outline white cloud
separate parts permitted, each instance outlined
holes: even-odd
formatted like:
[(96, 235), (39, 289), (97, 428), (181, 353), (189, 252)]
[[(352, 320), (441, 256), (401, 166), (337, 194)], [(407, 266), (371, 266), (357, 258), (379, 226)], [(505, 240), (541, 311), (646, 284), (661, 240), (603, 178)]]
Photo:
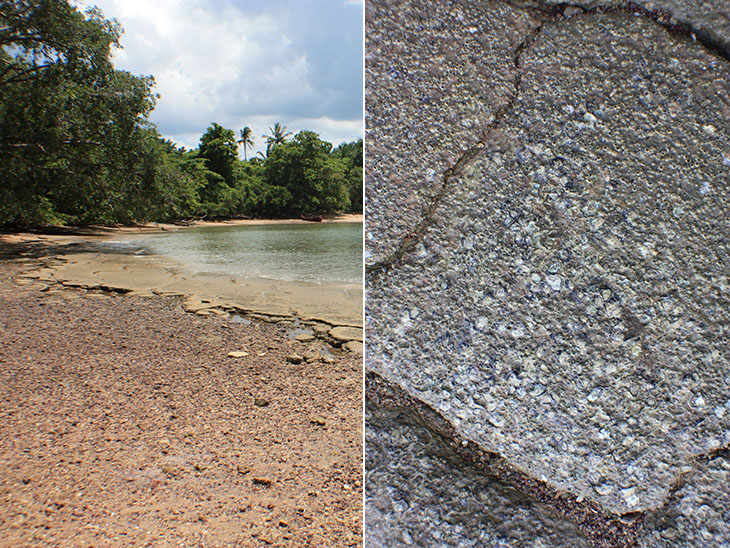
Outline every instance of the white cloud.
[[(233, 124), (229, 127), (236, 130), (236, 139), (240, 129), (245, 126), (251, 127), (253, 133), (254, 147), (246, 152), (249, 158), (265, 150), (265, 135), (271, 134), (270, 130), (277, 121), (285, 126), (287, 131), (294, 135), (303, 130), (310, 130), (319, 134), (321, 139), (331, 143), (335, 147), (343, 142), (354, 141), (362, 137), (363, 129), (363, 123), (362, 119), (348, 120), (335, 120), (329, 117), (311, 118), (300, 118), (285, 122), (274, 116), (254, 116), (241, 121), (237, 124)], [(165, 136), (189, 149), (197, 147), (202, 131), (200, 132), (182, 132)], [(242, 147), (240, 153), (243, 158)]]
[(237, 131), (245, 125), (253, 127), (258, 141), (275, 121), (288, 126), (290, 131), (311, 129), (330, 141), (354, 140), (361, 136), (362, 118), (362, 2), (345, 0), (312, 1), (292, 0), (272, 0), (268, 2), (253, 0), (79, 0), (83, 6), (97, 5), (107, 18), (116, 18), (126, 30), (121, 39), (123, 48), (115, 53), (115, 66), (137, 74), (154, 75), (161, 97), (151, 118), (164, 136), (190, 148), (196, 147), (201, 134), (213, 121)]

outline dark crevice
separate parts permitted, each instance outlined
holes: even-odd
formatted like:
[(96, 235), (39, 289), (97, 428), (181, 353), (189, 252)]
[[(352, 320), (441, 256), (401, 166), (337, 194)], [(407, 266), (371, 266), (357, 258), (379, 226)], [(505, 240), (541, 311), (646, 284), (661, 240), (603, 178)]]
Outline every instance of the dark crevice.
[[(385, 409), (398, 411), (428, 430), (446, 447), (456, 455), (489, 477), (520, 492), (531, 500), (548, 505), (561, 516), (575, 523), (592, 548), (636, 548), (647, 519), (665, 511), (676, 503), (675, 495), (686, 483), (694, 468), (680, 474), (670, 487), (661, 507), (620, 514), (609, 512), (596, 502), (566, 491), (560, 491), (546, 482), (536, 478), (514, 466), (500, 454), (486, 449), (461, 435), (449, 421), (426, 403), (410, 395), (396, 383), (391, 382), (370, 370), (366, 374), (366, 401), (376, 409)], [(719, 457), (730, 458), (730, 446), (726, 445), (696, 456), (687, 463), (693, 466)]]
[(477, 143), (466, 151), (453, 166), (445, 171), (441, 181), (440, 188), (425, 209), (422, 217), (413, 230), (400, 240), (393, 252), (383, 259), (365, 266), (366, 274), (376, 274), (384, 272), (397, 263), (421, 241), (433, 222), (436, 211), (454, 183), (475, 160), (481, 152), (487, 148), (492, 132), (500, 127), (514, 109), (520, 94), (523, 74), (521, 67), (521, 60), (524, 53), (536, 40), (546, 24), (563, 21), (586, 15), (623, 13), (646, 18), (656, 23), (673, 35), (699, 43), (709, 52), (725, 60), (730, 62), (730, 44), (702, 29), (695, 28), (688, 22), (673, 21), (673, 15), (669, 11), (661, 9), (649, 9), (634, 2), (628, 2), (615, 6), (597, 6), (589, 9), (577, 4), (565, 3), (550, 5), (543, 2), (521, 2), (517, 0), (502, 0), (505, 4), (529, 14), (539, 22), (514, 49), (512, 60), (515, 70), (512, 95), (497, 110)]

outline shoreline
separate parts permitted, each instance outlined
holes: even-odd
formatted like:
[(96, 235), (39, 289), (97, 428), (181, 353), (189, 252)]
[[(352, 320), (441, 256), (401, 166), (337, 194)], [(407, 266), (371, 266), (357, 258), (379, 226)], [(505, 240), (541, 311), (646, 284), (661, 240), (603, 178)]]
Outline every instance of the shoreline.
[[(143, 256), (116, 253), (99, 249), (96, 243), (127, 235), (150, 234), (169, 229), (167, 224), (133, 227), (91, 227), (87, 229), (70, 229), (69, 233), (17, 232), (0, 234), (0, 260), (18, 260), (30, 263), (22, 278), (62, 287), (150, 297), (157, 295), (180, 297), (185, 311), (201, 316), (220, 315), (238, 315), (262, 321), (304, 324), (307, 333), (332, 345), (362, 353), (363, 292), (362, 285), (289, 281), (251, 277), (195, 273), (183, 265), (163, 256)], [(241, 226), (269, 224), (303, 224), (309, 222), (298, 219), (278, 220), (257, 220), (239, 219), (220, 222), (205, 222), (187, 226), (168, 225), (170, 230), (183, 230), (195, 227), (222, 226)], [(361, 222), (362, 215), (348, 215), (329, 222)]]
[(187, 223), (159, 223), (153, 222), (131, 225), (108, 226), (100, 225), (91, 225), (87, 227), (69, 226), (59, 226), (39, 227), (23, 229), (18, 228), (8, 229), (0, 229), (0, 243), (6, 238), (13, 242), (13, 236), (27, 235), (55, 237), (94, 236), (102, 237), (116, 234), (137, 233), (143, 233), (174, 230), (185, 230), (190, 228), (224, 226), (249, 226), (299, 224), (359, 223), (364, 223), (364, 214), (342, 214), (324, 219), (320, 222), (307, 221), (300, 218), (274, 219), (235, 219), (213, 220), (194, 220)]

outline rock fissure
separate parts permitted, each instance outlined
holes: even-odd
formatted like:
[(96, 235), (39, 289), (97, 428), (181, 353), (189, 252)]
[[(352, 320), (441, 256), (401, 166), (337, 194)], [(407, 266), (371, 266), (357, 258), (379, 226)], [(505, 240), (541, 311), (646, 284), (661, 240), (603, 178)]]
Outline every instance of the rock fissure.
[(649, 9), (634, 2), (611, 6), (600, 5), (588, 8), (579, 4), (563, 3), (552, 5), (543, 2), (529, 3), (507, 0), (506, 4), (516, 9), (529, 12), (539, 22), (514, 49), (512, 61), (516, 71), (513, 83), (514, 91), (507, 100), (497, 110), (477, 143), (460, 156), (453, 166), (445, 171), (440, 184), (441, 188), (430, 201), (423, 216), (414, 229), (410, 232), (395, 246), (395, 250), (385, 258), (365, 266), (367, 274), (374, 274), (385, 271), (399, 262), (405, 254), (413, 249), (420, 242), (431, 225), (440, 204), (454, 183), (488, 146), (488, 138), (502, 123), (513, 110), (521, 91), (522, 78), (521, 61), (522, 56), (534, 42), (548, 23), (560, 22), (580, 16), (590, 16), (600, 14), (622, 13), (643, 17), (659, 25), (672, 34), (702, 44), (705, 49), (730, 63), (730, 44), (700, 29), (693, 27), (690, 23), (674, 21), (672, 13), (661, 8)]
[(696, 466), (719, 457), (730, 458), (730, 445), (719, 447), (704, 453), (698, 454), (687, 463), (687, 469), (678, 476), (671, 486), (661, 507), (620, 514), (611, 513), (594, 501), (567, 491), (556, 489), (548, 481), (536, 478), (511, 464), (508, 459), (496, 452), (487, 450), (461, 435), (452, 424), (437, 411), (423, 401), (412, 396), (399, 386), (376, 373), (369, 370), (366, 374), (366, 401), (375, 408), (397, 410), (430, 432), (455, 455), (497, 481), (516, 490), (530, 499), (547, 505), (560, 515), (576, 524), (592, 548), (633, 548), (638, 546), (638, 541), (648, 518), (667, 510), (671, 505), (676, 504), (675, 495), (685, 484), (694, 471)]

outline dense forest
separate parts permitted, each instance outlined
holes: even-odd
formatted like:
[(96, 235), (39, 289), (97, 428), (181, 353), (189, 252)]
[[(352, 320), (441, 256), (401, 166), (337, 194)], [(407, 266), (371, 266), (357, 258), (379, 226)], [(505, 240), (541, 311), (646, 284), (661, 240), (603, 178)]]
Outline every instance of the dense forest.
[(333, 148), (312, 131), (302, 131), (293, 136), (277, 122), (266, 137), (266, 154), (246, 158), (255, 138), (248, 126), (236, 132), (214, 123), (202, 134), (198, 148), (189, 151), (163, 138), (148, 118), (159, 97), (153, 91), (154, 79), (115, 69), (111, 60), (112, 49), (119, 46), (121, 27), (94, 8), (82, 13), (65, 0), (18, 0), (0, 2), (0, 226), (89, 225), (241, 216), (258, 217), (292, 217), (307, 213), (362, 212), (362, 139)]

